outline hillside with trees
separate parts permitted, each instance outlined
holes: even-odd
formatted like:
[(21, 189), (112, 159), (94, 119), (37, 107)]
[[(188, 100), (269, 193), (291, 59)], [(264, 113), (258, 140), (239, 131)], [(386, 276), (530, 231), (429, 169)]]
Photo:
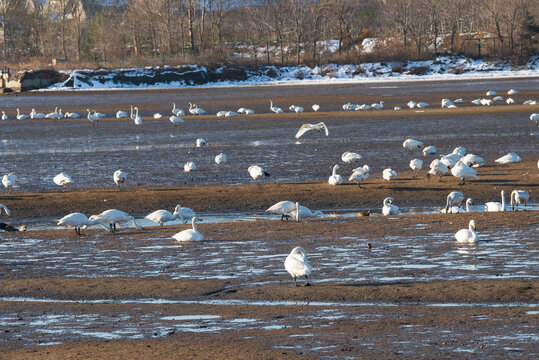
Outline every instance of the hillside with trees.
[(1, 54), (4, 67), (23, 69), (48, 67), (55, 58), (58, 62), (57, 67), (74, 68), (122, 67), (156, 65), (202, 64), (211, 66), (237, 64), (246, 65), (315, 65), (331, 63), (345, 63), (356, 64), (368, 61), (415, 60), (435, 59), (439, 55), (510, 59), (516, 63), (523, 63), (538, 53), (539, 23), (537, 0), (216, 0), (29, 0), (0, 0), (0, 16)]

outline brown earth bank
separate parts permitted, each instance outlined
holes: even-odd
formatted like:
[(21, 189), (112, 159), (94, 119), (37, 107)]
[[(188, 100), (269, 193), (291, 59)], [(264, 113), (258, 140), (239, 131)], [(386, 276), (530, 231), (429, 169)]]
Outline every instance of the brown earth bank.
[(309, 287), (299, 287), (283, 285), (275, 286), (258, 286), (250, 288), (243, 287), (239, 284), (215, 280), (174, 280), (155, 278), (139, 279), (131, 278), (83, 279), (55, 278), (31, 278), (33, 279), (0, 280), (0, 297), (28, 297), (73, 300), (109, 299), (165, 298), (170, 300), (179, 299), (193, 299), (211, 298), (257, 300), (324, 301), (346, 302), (363, 301), (412, 302), (494, 302), (498, 303), (515, 302), (524, 302), (533, 303), (539, 300), (539, 281), (534, 279), (463, 281), (459, 280), (447, 281), (379, 283), (370, 283), (314, 284)]
[(539, 184), (539, 170), (535, 161), (526, 161), (518, 164), (490, 165), (481, 168), (480, 180), (471, 180), (460, 186), (459, 179), (452, 176), (445, 176), (440, 181), (436, 178), (415, 177), (411, 171), (400, 172), (397, 180), (389, 182), (379, 178), (371, 178), (361, 183), (359, 187), (352, 182), (339, 186), (332, 186), (324, 182), (282, 183), (269, 183), (254, 185), (222, 186), (212, 186), (129, 187), (125, 190), (111, 189), (94, 189), (59, 192), (19, 193), (1, 193), (0, 199), (12, 212), (14, 218), (61, 217), (72, 212), (82, 212), (88, 214), (96, 214), (111, 208), (116, 208), (127, 212), (135, 216), (143, 216), (157, 209), (173, 209), (179, 202), (183, 206), (192, 207), (196, 212), (263, 211), (278, 201), (287, 200), (298, 201), (309, 208), (336, 209), (346, 208), (371, 209), (378, 212), (385, 197), (392, 196), (395, 200), (395, 204), (402, 206), (431, 206), (435, 208), (444, 207), (447, 193), (459, 190), (479, 204), (490, 201), (500, 201), (500, 191), (505, 188), (508, 204), (510, 192), (515, 189), (524, 189), (530, 191), (532, 203)]

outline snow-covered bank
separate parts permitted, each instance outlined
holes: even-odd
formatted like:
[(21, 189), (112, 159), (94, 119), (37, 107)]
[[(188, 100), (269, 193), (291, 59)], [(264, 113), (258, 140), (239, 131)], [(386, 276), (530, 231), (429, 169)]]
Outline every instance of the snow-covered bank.
[(366, 63), (359, 65), (338, 65), (332, 64), (322, 67), (292, 66), (280, 67), (272, 66), (250, 67), (223, 67), (212, 69), (202, 66), (157, 67), (109, 70), (84, 70), (62, 71), (67, 80), (54, 84), (43, 90), (84, 90), (166, 88), (201, 86), (237, 86), (332, 83), (356, 83), (398, 81), (423, 81), (461, 79), (533, 77), (539, 77), (539, 57), (534, 57), (524, 66), (515, 66), (507, 62), (491, 62), (461, 58), (444, 57), (434, 61), (421, 61), (402, 63), (398, 62), (384, 63)]

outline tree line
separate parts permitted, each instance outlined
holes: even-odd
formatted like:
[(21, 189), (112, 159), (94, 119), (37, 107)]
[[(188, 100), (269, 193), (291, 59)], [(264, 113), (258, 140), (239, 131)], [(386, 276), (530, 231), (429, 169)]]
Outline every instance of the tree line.
[[(128, 0), (122, 1), (88, 0), (0, 0), (0, 32), (2, 43), (1, 55), (5, 64), (17, 62), (22, 63), (53, 58), (63, 59), (71, 64), (122, 64), (137, 65), (159, 61), (172, 64), (181, 63), (222, 64), (241, 62), (248, 64), (304, 64), (313, 65), (335, 62), (356, 63), (367, 60), (396, 60), (431, 59), (439, 55), (491, 56), (500, 58), (515, 57), (526, 59), (537, 53), (539, 32), (538, 17), (539, 8), (536, 0), (239, 0)], [(362, 41), (367, 38), (376, 38), (376, 47), (369, 53), (362, 51)], [(332, 39), (333, 52), (327, 49)]]

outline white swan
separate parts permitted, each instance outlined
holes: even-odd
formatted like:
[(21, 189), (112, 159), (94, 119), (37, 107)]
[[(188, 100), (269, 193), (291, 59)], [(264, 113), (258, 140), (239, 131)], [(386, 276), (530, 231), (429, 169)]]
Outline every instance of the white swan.
[(461, 180), (461, 185), (463, 185), (466, 179), (478, 179), (476, 170), (466, 165), (460, 161), (455, 164), (455, 165), (451, 170), (451, 174)]
[(375, 103), (371, 104), (371, 107), (377, 110), (382, 110), (384, 106), (384, 101), (380, 101), (379, 103)]
[(442, 176), (446, 175), (447, 174), (449, 170), (448, 166), (438, 159), (434, 159), (431, 163), (429, 167), (430, 167), (430, 169), (427, 175), (428, 178), (432, 175), (436, 175), (440, 176), (439, 181), (441, 181)]
[(316, 104), (314, 104), (312, 105), (312, 109), (314, 112), (318, 112), (320, 108), (320, 105)]
[(69, 119), (77, 119), (81, 116), (77, 113), (73, 112), (67, 112), (64, 114), (64, 118)]
[(134, 218), (126, 213), (122, 211), (115, 209), (109, 209), (97, 215), (92, 215), (89, 219), (89, 221), (96, 221), (98, 220), (107, 225), (108, 225), (109, 231), (112, 232), (116, 231), (116, 224), (125, 223), (131, 221), (137, 229), (141, 229), (136, 223)]
[(179, 232), (172, 236), (174, 239), (180, 242), (189, 241), (202, 241), (204, 240), (204, 236), (199, 232), (196, 226), (196, 221), (202, 221), (201, 219), (197, 217), (193, 217), (192, 222), (192, 229), (187, 229)]
[(172, 114), (174, 114), (176, 116), (184, 116), (185, 114), (184, 110), (179, 108), (176, 108), (176, 106), (174, 102), (173, 105)]
[(300, 113), (304, 112), (304, 108), (300, 106), (291, 105), (290, 110), (296, 112), (296, 113)]
[(387, 216), (388, 215), (396, 215), (400, 214), (398, 206), (392, 204), (394, 200), (392, 197), (388, 197), (384, 199), (383, 203), (382, 214)]
[(206, 140), (202, 138), (197, 138), (196, 143), (196, 147), (205, 147), (207, 144)]
[(250, 175), (255, 181), (263, 177), (264, 176), (268, 177), (271, 175), (267, 172), (261, 167), (257, 165), (253, 165), (248, 168), (248, 171)]
[(418, 104), (414, 101), (409, 101), (407, 104), (407, 106), (411, 109), (415, 108), (417, 105)]
[(328, 181), (330, 185), (338, 185), (342, 184), (342, 176), (336, 173), (336, 172), (340, 167), (338, 164), (333, 166), (332, 174), (329, 178)]
[(539, 113), (534, 113), (530, 115), (530, 120), (535, 122), (537, 127), (538, 125), (539, 127)]
[[(179, 117), (175, 115), (173, 115), (169, 117), (169, 121), (175, 125), (177, 126), (178, 125), (184, 122), (184, 120)], [(155, 119), (155, 114), (154, 117)]]
[(444, 212), (449, 213), (450, 209), (452, 214), (454, 205), (457, 209), (457, 212), (459, 212), (459, 207), (463, 200), (464, 200), (464, 196), (462, 192), (453, 191), (447, 196), (446, 205)]
[(468, 229), (462, 229), (457, 232), (454, 236), (458, 243), (476, 243), (477, 241), (476, 224), (475, 220), (470, 220)]
[(460, 104), (464, 103), (464, 100), (461, 98), (459, 98), (455, 100), (454, 101), (455, 104)]
[(313, 130), (317, 130), (321, 132), (325, 132), (325, 135), (328, 136), (329, 134), (328, 129), (324, 122), (320, 122), (316, 124), (303, 124), (298, 131), (294, 137), (299, 138), (308, 131)]
[(116, 116), (116, 118), (125, 118), (129, 117), (129, 113), (125, 111), (117, 111)]
[(182, 223), (186, 222), (185, 223), (194, 217), (198, 216), (197, 215), (192, 209), (187, 207), (182, 207), (179, 203), (175, 208), (173, 215), (180, 219)]
[(362, 159), (362, 156), (359, 154), (352, 152), (347, 151), (342, 154), (341, 159), (342, 161), (347, 163), (350, 164), (354, 162), (358, 161)]
[(403, 143), (403, 148), (410, 150), (412, 153), (413, 151), (413, 150), (417, 148), (421, 148), (423, 145), (424, 144), (420, 141), (412, 139), (406, 139)]
[(412, 159), (409, 164), (410, 168), (415, 172), (417, 173), (418, 172), (422, 169), (423, 161), (419, 159)]
[(511, 89), (506, 93), (510, 95), (518, 94), (519, 92), (519, 91), (512, 89)]
[(135, 125), (137, 126), (142, 124), (142, 118), (143, 117), (139, 116), (139, 111), (138, 107), (134, 107), (136, 113), (132, 119), (133, 119)]
[(119, 190), (121, 190), (120, 185), (120, 184), (125, 183), (126, 178), (126, 174), (121, 170), (116, 170), (113, 175), (113, 179), (116, 184), (117, 185)]
[(160, 209), (153, 212), (147, 215), (145, 218), (155, 222), (162, 226), (164, 222), (174, 221), (176, 219), (180, 216), (179, 213), (175, 215), (169, 211)]
[(33, 119), (41, 119), (45, 118), (45, 114), (41, 113), (37, 113), (35, 109), (33, 107), (32, 110), (30, 113), (30, 118)]
[(200, 108), (195, 104), (193, 104), (189, 102), (190, 106), (189, 112), (194, 115), (202, 115), (206, 113), (206, 111), (201, 108)]
[(226, 163), (227, 161), (227, 155), (223, 153), (221, 153), (215, 156), (215, 161), (218, 165), (222, 165)]
[(112, 232), (107, 226), (107, 224), (98, 219), (89, 220), (85, 214), (79, 212), (75, 212), (67, 215), (60, 219), (57, 224), (58, 226), (63, 225), (73, 226), (77, 235), (81, 235), (81, 228), (85, 228), (91, 225), (97, 224), (103, 227), (106, 231)]
[(447, 98), (443, 98), (441, 102), (441, 106), (442, 108), (452, 106), (450, 105), (454, 105), (454, 102)]
[(16, 118), (19, 120), (26, 120), (30, 118), (30, 116), (25, 114), (20, 114), (19, 109), (18, 107), (17, 109), (17, 113)]
[(508, 153), (508, 154), (495, 160), (495, 162), (502, 164), (513, 163), (519, 163), (523, 160), (515, 153)]
[(428, 154), (436, 154), (437, 152), (437, 148), (434, 146), (428, 146), (423, 149), (423, 155), (426, 156)]
[(13, 187), (16, 185), (17, 177), (15, 174), (11, 173), (4, 175), (2, 179), (2, 184), (3, 184), (5, 188), (7, 188), (10, 193)]
[(270, 110), (275, 113), (283, 113), (283, 110), (280, 108), (276, 106), (274, 106), (272, 100), (270, 100)]
[(360, 186), (360, 182), (361, 182), (369, 178), (369, 173), (364, 171), (366, 170), (365, 169), (360, 167), (355, 169), (354, 169), (349, 179), (349, 181), (355, 181), (358, 185), (359, 188)]
[[(105, 118), (105, 114), (100, 112), (94, 111), (94, 114), (92, 115), (95, 115), (99, 117), (100, 118)], [(61, 115), (61, 108), (59, 112), (60, 112)]]
[(7, 216), (11, 216), (11, 212), (4, 204), (0, 204), (0, 215), (1, 213), (2, 208)]
[(501, 198), (502, 202), (489, 202), (485, 203), (485, 210), (488, 212), (504, 212), (505, 210), (505, 192), (503, 189), (501, 192)]
[(284, 219), (288, 220), (291, 215), (292, 212), (297, 209), (296, 205), (298, 204), (291, 201), (281, 201), (273, 205), (266, 210), (264, 211), (271, 213), (279, 215), (281, 215), (281, 222)]
[(486, 96), (496, 96), (497, 94), (497, 92), (492, 90), (490, 90), (486, 92)]
[(514, 99), (509, 97), (509, 98), (506, 99), (506, 103), (509, 105), (515, 104), (515, 100)]
[(529, 193), (525, 190), (513, 190), (511, 194), (511, 206), (513, 211), (515, 210), (515, 206), (516, 206), (516, 210), (518, 210), (518, 205), (520, 204), (524, 204), (524, 208), (526, 208), (527, 203), (530, 197)]
[(390, 168), (387, 168), (383, 170), (383, 179), (390, 181), (396, 179), (397, 179), (397, 172)]
[(297, 278), (304, 276), (308, 282), (304, 285), (309, 286), (310, 285), (308, 277), (312, 271), (312, 266), (308, 263), (306, 251), (302, 247), (298, 246), (293, 249), (287, 257), (284, 263), (286, 271), (293, 277), (294, 281), (294, 285), (297, 286)]
[(243, 108), (239, 108), (237, 111), (238, 114), (244, 114), (248, 115), (256, 113), (254, 111), (254, 110), (242, 107)]
[(194, 162), (190, 161), (188, 161), (184, 166), (184, 171), (187, 172), (195, 171), (196, 170), (196, 166)]
[(154, 113), (153, 116), (154, 119), (159, 119), (163, 117), (164, 116), (160, 113)]
[(468, 154), (466, 155), (460, 159), (465, 165), (473, 167), (480, 167), (484, 166), (484, 160), (483, 158), (473, 154)]
[(2, 115), (1, 118), (3, 121), (8, 120), (8, 117), (5, 113), (5, 111), (2, 111)]
[(88, 113), (87, 118), (94, 126), (99, 120), (100, 119), (99, 116), (91, 114), (91, 112), (88, 108), (87, 110)]
[(313, 212), (308, 208), (296, 202), (296, 209), (298, 209), (299, 207), (299, 212), (295, 210), (290, 213), (290, 216), (294, 217), (298, 221), (300, 220), (298, 219), (308, 218), (321, 217), (324, 215), (323, 212), (319, 211), (315, 211)]
[(59, 173), (61, 174), (56, 175), (53, 179), (53, 181), (56, 185), (64, 187), (63, 188), (63, 190), (65, 190), (67, 186), (73, 184), (73, 181), (70, 176), (69, 176), (63, 172)]

